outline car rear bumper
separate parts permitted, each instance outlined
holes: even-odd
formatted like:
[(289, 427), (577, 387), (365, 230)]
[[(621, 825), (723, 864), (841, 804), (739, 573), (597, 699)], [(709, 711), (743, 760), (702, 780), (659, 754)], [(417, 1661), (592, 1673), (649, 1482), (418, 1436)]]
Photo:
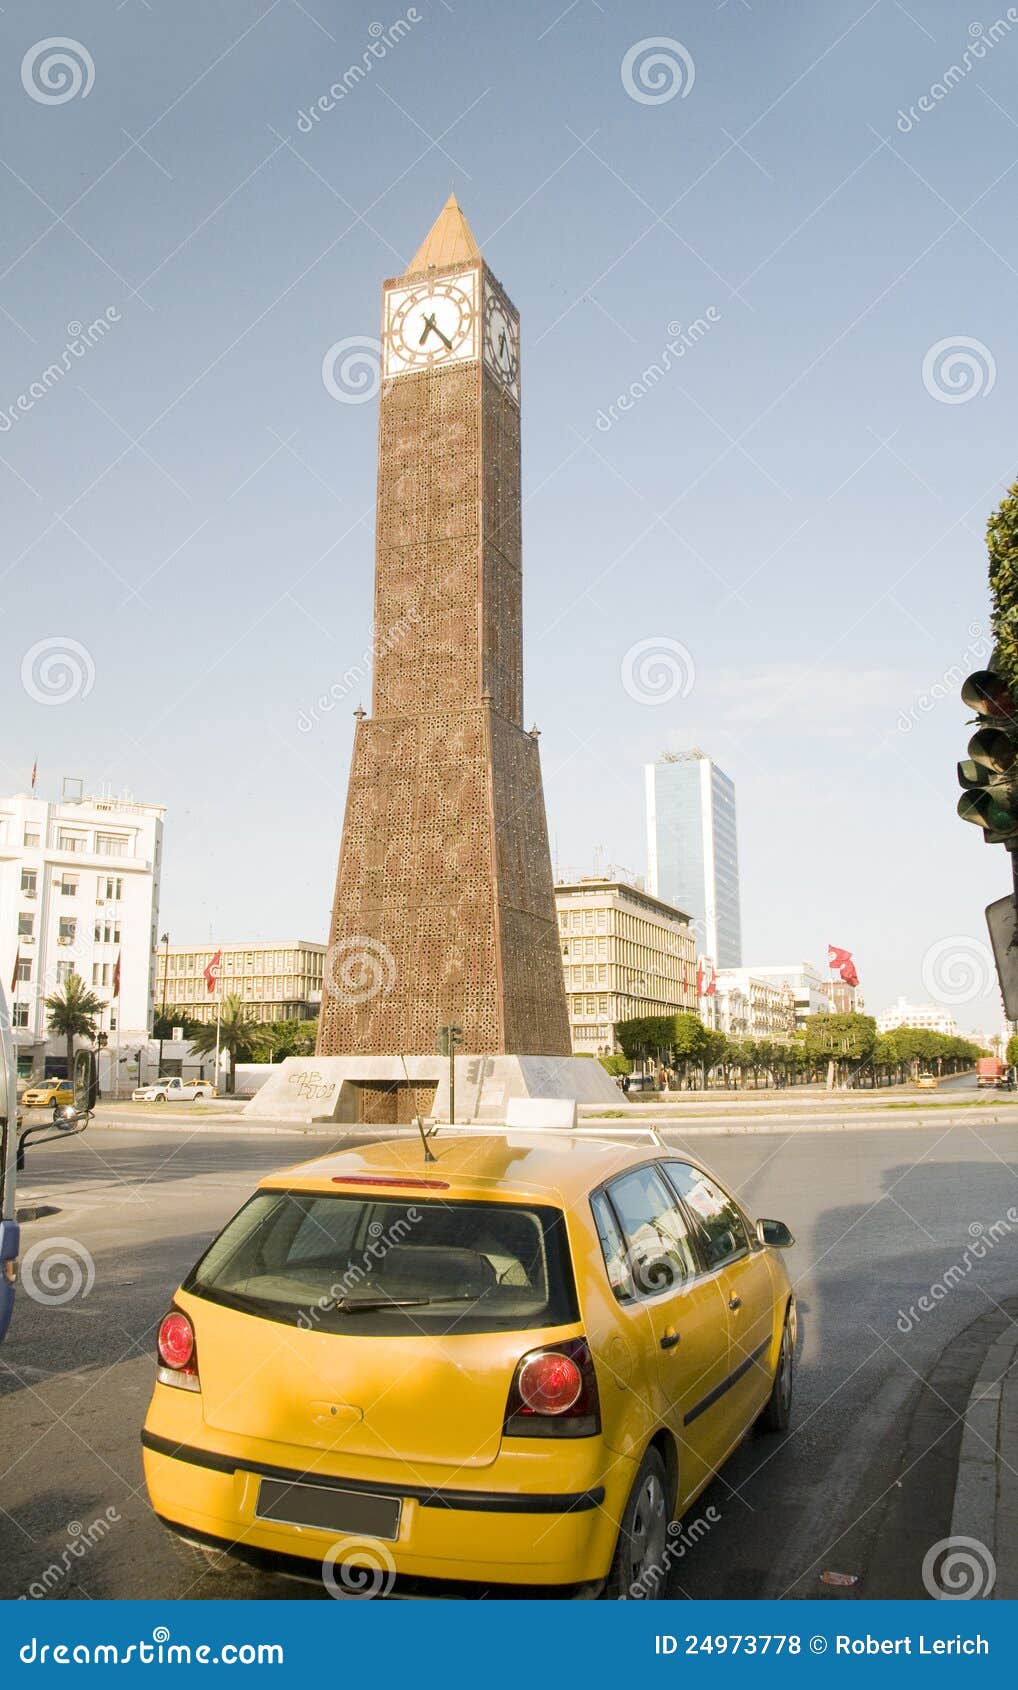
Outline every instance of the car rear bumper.
[[(527, 1489), (490, 1482), (483, 1487), (420, 1483), (420, 1474), (410, 1472), (392, 1482), (322, 1471), (322, 1455), (315, 1450), (311, 1470), (272, 1463), (168, 1438), (147, 1428), (142, 1436), (146, 1482), (153, 1509), (175, 1532), (263, 1565), (295, 1558), (316, 1578), (326, 1555), (339, 1566), (367, 1565), (391, 1578), (543, 1585), (576, 1585), (603, 1578), (611, 1561), (620, 1517), (635, 1473), (635, 1464), (608, 1454), (599, 1439), (576, 1440), (588, 1446), (553, 1464), (557, 1474), (570, 1467), (580, 1481), (575, 1489), (554, 1492), (532, 1488), (535, 1463), (528, 1455)], [(262, 1479), (396, 1497), (401, 1505), (397, 1538), (388, 1541), (259, 1518), (257, 1512)], [(488, 1480), (514, 1466), (511, 1455), (486, 1471)], [(595, 1471), (600, 1460), (608, 1462), (608, 1472)]]

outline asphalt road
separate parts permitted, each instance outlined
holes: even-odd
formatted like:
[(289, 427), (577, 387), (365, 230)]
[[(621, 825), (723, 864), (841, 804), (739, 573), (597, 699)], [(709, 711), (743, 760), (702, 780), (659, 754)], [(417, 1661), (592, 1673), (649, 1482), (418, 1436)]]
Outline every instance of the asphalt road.
[[(958, 1414), (1000, 1304), (1018, 1290), (1018, 1229), (1006, 1216), (1018, 1203), (1018, 1125), (993, 1125), (973, 1110), (962, 1124), (819, 1133), (802, 1130), (747, 1137), (697, 1135), (690, 1147), (736, 1189), (752, 1212), (787, 1220), (799, 1240), (788, 1258), (799, 1296), (800, 1336), (793, 1431), (785, 1440), (752, 1434), (692, 1510), (688, 1548), (677, 1539), (669, 1591), (678, 1598), (922, 1595), (919, 1571), (923, 1550), (947, 1532)], [(22, 1288), (10, 1336), (0, 1355), (0, 1597), (29, 1593), (50, 1565), (68, 1567), (46, 1592), (49, 1598), (322, 1596), (316, 1588), (237, 1569), (215, 1574), (152, 1519), (143, 1492), (138, 1437), (152, 1385), (154, 1328), (183, 1273), (264, 1171), (320, 1153), (324, 1141), (298, 1136), (180, 1136), (93, 1127), (84, 1137), (31, 1153), (22, 1193), (44, 1199), (59, 1210), (25, 1227), (23, 1260), (41, 1264), (56, 1238), (71, 1240), (84, 1269), (95, 1263), (92, 1288), (66, 1302), (39, 1301)], [(1000, 1220), (1008, 1227), (926, 1316), (909, 1317), (910, 1308)], [(855, 1575), (855, 1585), (831, 1587), (820, 1579), (829, 1570)], [(107, 1522), (98, 1542), (75, 1554), (95, 1521)]]

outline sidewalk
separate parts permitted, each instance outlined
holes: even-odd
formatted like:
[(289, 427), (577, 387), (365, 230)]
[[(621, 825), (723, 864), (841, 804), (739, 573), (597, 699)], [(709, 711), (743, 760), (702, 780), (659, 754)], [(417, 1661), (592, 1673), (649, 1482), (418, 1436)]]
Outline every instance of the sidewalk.
[(1010, 1600), (1018, 1599), (1018, 1324), (1011, 1324), (990, 1347), (974, 1385), (966, 1408), (951, 1526), (951, 1539), (967, 1539), (970, 1545), (983, 1546), (993, 1558), (996, 1574), (991, 1599)]

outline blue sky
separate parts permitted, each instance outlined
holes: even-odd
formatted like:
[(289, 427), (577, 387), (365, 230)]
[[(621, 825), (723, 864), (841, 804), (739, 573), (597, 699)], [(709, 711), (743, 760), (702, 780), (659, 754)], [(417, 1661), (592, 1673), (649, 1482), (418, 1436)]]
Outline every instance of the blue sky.
[[(431, 3), (385, 9), (299, 0), (55, 5), (35, 0), (0, 15), (0, 424), (3, 789), (24, 789), (36, 756), (44, 795), (58, 796), (63, 775), (168, 806), (163, 921), (175, 938), (325, 935), (358, 693), (307, 725), (313, 704), (359, 662), (370, 641), (376, 406), (331, 397), (321, 371), (336, 342), (377, 336), (381, 280), (400, 271), (454, 186), (483, 252), (523, 315), (526, 711), (540, 726), (549, 825), (563, 868), (602, 859), (643, 868), (642, 764), (667, 747), (704, 746), (738, 782), (746, 962), (822, 956), (829, 940), (854, 950), (869, 1005), (940, 994), (969, 1026), (997, 1019), (981, 906), (1008, 890), (1008, 859), (955, 819), (954, 765), (968, 738), (957, 679), (986, 652), (985, 519), (1014, 475), (1018, 10), (973, 11), (936, 0), (672, 5)], [(40, 703), (36, 646), (72, 639), (84, 649), (63, 704)], [(307, 133), (299, 114), (360, 63), (372, 67)], [(696, 318), (710, 325), (657, 380), (642, 375)], [(65, 353), (73, 327), (105, 317), (106, 328), (79, 358)], [(58, 360), (69, 366), (28, 409), (17, 404)], [(403, 37), (372, 58), (377, 28), (411, 18)], [(63, 81), (51, 64), (54, 37), (78, 43)]]

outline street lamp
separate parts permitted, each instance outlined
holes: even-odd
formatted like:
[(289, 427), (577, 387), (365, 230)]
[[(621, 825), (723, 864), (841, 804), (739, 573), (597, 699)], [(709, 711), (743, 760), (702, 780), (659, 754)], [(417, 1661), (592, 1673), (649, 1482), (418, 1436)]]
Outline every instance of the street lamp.
[[(167, 996), (168, 959), (169, 937), (168, 933), (164, 933), (159, 940), (164, 948), (163, 975), (163, 987), (162, 1004), (163, 1018), (161, 1026), (165, 1024)], [(161, 1030), (159, 1041), (159, 1051), (157, 1071), (157, 1079), (162, 1078), (163, 1062), (163, 1034)]]

